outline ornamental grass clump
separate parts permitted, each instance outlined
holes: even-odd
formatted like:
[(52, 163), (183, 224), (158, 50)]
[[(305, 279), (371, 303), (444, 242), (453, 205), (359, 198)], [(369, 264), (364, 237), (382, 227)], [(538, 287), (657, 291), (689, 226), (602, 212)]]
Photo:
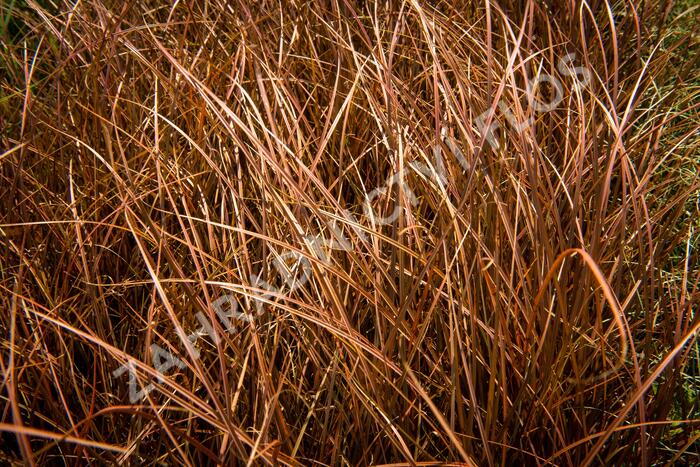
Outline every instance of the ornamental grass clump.
[(1, 387), (0, 460), (12, 464), (237, 465), (654, 465), (700, 463), (699, 353), (700, 222), (698, 41), (694, 2), (429, 1), (115, 1), (11, 0), (0, 5), (0, 313)]

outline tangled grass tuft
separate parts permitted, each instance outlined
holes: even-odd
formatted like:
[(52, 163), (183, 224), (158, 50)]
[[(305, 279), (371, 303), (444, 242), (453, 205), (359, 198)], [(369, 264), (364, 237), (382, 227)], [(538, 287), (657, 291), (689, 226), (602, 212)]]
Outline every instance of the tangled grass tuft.
[(301, 1), (9, 0), (0, 4), (0, 209), (1, 453), (3, 461), (38, 465), (46, 463), (364, 465), (654, 465), (698, 462), (700, 431), (698, 348), (700, 281), (698, 60), (696, 9), (673, 2), (606, 1)]

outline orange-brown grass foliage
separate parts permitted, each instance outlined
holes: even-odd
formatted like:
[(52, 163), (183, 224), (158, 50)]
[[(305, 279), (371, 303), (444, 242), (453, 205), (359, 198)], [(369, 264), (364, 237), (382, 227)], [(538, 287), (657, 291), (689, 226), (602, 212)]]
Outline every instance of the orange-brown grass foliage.
[[(698, 251), (698, 136), (700, 129), (696, 9), (670, 1), (408, 1), (42, 0), (4, 0), (0, 5), (0, 326), (1, 337), (0, 442), (3, 462), (31, 464), (292, 465), (651, 465), (698, 462), (698, 314), (700, 270)], [(221, 320), (223, 304), (237, 303), (240, 319)]]

